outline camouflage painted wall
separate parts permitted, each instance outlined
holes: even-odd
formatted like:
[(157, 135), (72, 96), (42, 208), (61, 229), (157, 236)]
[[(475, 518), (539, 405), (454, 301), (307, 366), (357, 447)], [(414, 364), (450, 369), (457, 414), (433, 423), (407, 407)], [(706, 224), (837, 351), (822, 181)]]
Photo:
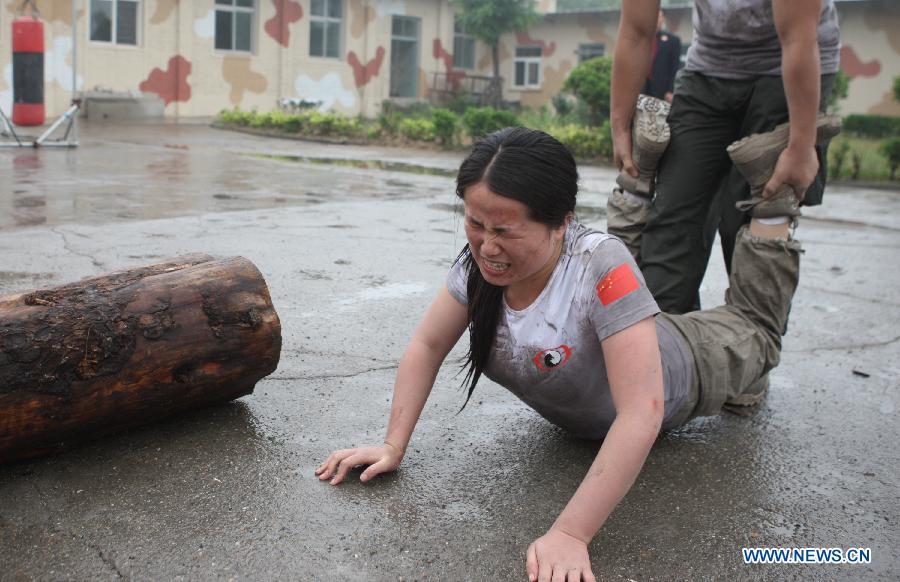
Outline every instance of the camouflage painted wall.
[[(608, 54), (612, 54), (617, 34), (619, 12), (610, 11), (590, 14), (550, 14), (525, 34), (504, 35), (501, 45), (501, 72), (505, 80), (505, 97), (532, 106), (545, 103), (560, 91), (566, 75), (579, 62), (578, 46), (590, 43), (604, 43)], [(894, 77), (900, 75), (900, 0), (875, 0), (870, 2), (842, 2), (838, 4), (842, 36), (841, 67), (852, 79), (847, 99), (841, 103), (841, 113), (872, 113), (900, 116), (900, 104), (892, 99), (891, 88)], [(515, 48), (528, 45), (541, 47), (542, 84), (538, 89), (518, 89), (513, 84)], [(666, 9), (667, 28), (680, 37), (686, 46), (692, 38), (691, 9)], [(478, 67), (481, 74), (490, 74), (490, 56), (485, 51)]]
[[(436, 44), (453, 49), (453, 12), (447, 0), (342, 0), (338, 58), (310, 57), (310, 0), (256, 0), (253, 28), (252, 53), (215, 50), (215, 0), (139, 0), (137, 47), (89, 41), (89, 0), (79, 0), (82, 7), (77, 20), (79, 91), (147, 92), (158, 95), (165, 101), (167, 116), (209, 116), (226, 107), (272, 109), (282, 97), (320, 101), (323, 109), (333, 109), (352, 114), (376, 115), (390, 91), (391, 20), (394, 15), (419, 18), (418, 70), (410, 72), (418, 81), (418, 98), (426, 98), (432, 71), (446, 71), (446, 61), (434, 49)], [(36, 0), (45, 24), (46, 63), (45, 98), (49, 117), (61, 114), (70, 100), (72, 39), (71, 0)], [(8, 113), (11, 102), (12, 67), (9, 28), (19, 4), (18, 0), (0, 0), (0, 104)]]
[[(418, 79), (417, 98), (426, 99), (435, 73), (442, 73), (457, 81), (468, 75), (490, 75), (490, 52), (478, 44), (473, 71), (453, 68), (453, 9), (448, 0), (343, 0), (338, 58), (310, 57), (311, 0), (256, 0), (251, 53), (215, 50), (215, 0), (139, 0), (137, 47), (89, 41), (89, 0), (78, 0), (78, 89), (83, 91), (148, 92), (163, 98), (168, 116), (209, 116), (232, 106), (270, 110), (283, 97), (319, 101), (323, 109), (374, 116), (390, 93), (392, 16), (407, 16), (419, 19), (418, 70), (410, 73)], [(500, 45), (501, 73), (505, 79), (505, 97), (532, 106), (543, 105), (559, 92), (566, 75), (579, 61), (579, 45), (604, 42), (607, 55), (613, 52), (618, 23), (618, 12), (587, 14), (548, 14), (528, 32), (504, 35)], [(893, 0), (839, 4), (844, 43), (842, 68), (853, 78), (842, 112), (900, 114), (900, 105), (890, 99), (891, 81), (900, 71), (900, 2)], [(71, 0), (36, 0), (46, 25), (45, 96), (49, 117), (59, 115), (69, 104), (72, 66)], [(0, 0), (0, 104), (8, 113), (12, 97), (12, 79), (10, 27), (20, 0)], [(540, 47), (541, 86), (527, 89), (513, 87), (515, 48), (525, 46)], [(668, 12), (669, 28), (689, 43), (691, 34), (690, 12), (682, 9)], [(540, 7), (553, 10), (554, 1), (542, 2)]]
[[(580, 48), (584, 45), (602, 43), (605, 47), (605, 54), (612, 55), (619, 25), (619, 12), (609, 11), (585, 14), (555, 14), (547, 15), (527, 32), (504, 35), (500, 46), (501, 74), (504, 78), (504, 94), (506, 99), (521, 101), (525, 106), (539, 106), (548, 102), (561, 91), (564, 82), (569, 73), (580, 61)], [(514, 64), (516, 47), (541, 47), (541, 82), (539, 87), (525, 89), (516, 87), (514, 83)], [(689, 42), (692, 34), (689, 10), (679, 9), (667, 11), (667, 29), (681, 37), (683, 42)], [(480, 74), (490, 75), (491, 63), (489, 52), (485, 51), (479, 65)]]
[(841, 67), (851, 78), (847, 100), (842, 103), (841, 113), (867, 113), (900, 116), (900, 103), (893, 100), (891, 88), (894, 77), (900, 76), (900, 3), (895, 0), (883, 0), (879, 2), (840, 4), (839, 11), (842, 36)]

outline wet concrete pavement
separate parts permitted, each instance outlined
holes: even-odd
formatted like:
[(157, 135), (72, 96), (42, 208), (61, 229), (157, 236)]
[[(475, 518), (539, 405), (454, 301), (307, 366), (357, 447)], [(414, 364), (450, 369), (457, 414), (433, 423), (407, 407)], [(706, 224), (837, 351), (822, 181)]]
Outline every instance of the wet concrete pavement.
[[(73, 449), (55, 457), (0, 468), (0, 579), (89, 579), (524, 580), (524, 549), (547, 529), (579, 483), (598, 448), (551, 426), (498, 386), (483, 380), (467, 410), (455, 415), (463, 400), (454, 364), (442, 369), (401, 471), (364, 486), (354, 479), (336, 489), (317, 481), (312, 470), (334, 448), (380, 441), (386, 422), (395, 366), (414, 326), (464, 241), (451, 176), (462, 154), (271, 140), (195, 126), (83, 126), (78, 150), (0, 150), (0, 294), (51, 285), (190, 252), (246, 256), (264, 273), (282, 322), (285, 342), (279, 369), (246, 398)], [(608, 580), (737, 579), (897, 579), (900, 575), (900, 450), (900, 325), (900, 193), (833, 186), (824, 208), (811, 209), (797, 234), (807, 249), (781, 366), (773, 373), (771, 394), (758, 415), (700, 419), (659, 439), (633, 489), (590, 546), (595, 573)], [(740, 560), (740, 547), (870, 547), (871, 565), (747, 566)], [(579, 214), (584, 222), (604, 228), (603, 208), (615, 175), (607, 168), (583, 167)], [(720, 255), (714, 254), (702, 292), (705, 305), (719, 305), (726, 282)], [(427, 168), (323, 164), (320, 158), (391, 162)]]

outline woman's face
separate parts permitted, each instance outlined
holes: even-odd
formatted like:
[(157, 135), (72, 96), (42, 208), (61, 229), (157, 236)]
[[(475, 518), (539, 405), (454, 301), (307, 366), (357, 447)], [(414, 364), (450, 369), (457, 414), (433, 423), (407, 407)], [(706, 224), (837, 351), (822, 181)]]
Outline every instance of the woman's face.
[(529, 217), (528, 207), (523, 203), (491, 192), (483, 182), (467, 187), (464, 193), (465, 225), (466, 235), (474, 258), (485, 280), (493, 285), (508, 287), (511, 292), (519, 289), (540, 292), (549, 279), (557, 262), (566, 228), (566, 224), (554, 229)]

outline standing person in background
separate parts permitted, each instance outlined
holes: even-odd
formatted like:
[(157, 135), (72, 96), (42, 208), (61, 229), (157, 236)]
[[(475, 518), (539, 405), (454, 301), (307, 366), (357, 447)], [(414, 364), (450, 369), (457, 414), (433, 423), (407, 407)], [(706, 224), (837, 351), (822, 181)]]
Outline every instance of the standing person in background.
[(669, 103), (673, 102), (674, 82), (677, 71), (681, 68), (681, 38), (666, 29), (666, 22), (664, 14), (661, 9), (658, 15), (657, 30), (653, 46), (653, 59), (650, 73), (641, 93), (664, 100)]
[[(823, 107), (839, 65), (840, 38), (834, 0), (694, 0), (693, 39), (668, 118), (670, 140), (658, 166), (653, 199), (631, 196), (628, 203), (647, 205), (647, 221), (640, 238), (640, 266), (652, 293), (664, 313), (685, 313), (699, 307), (698, 292), (707, 264), (717, 226), (729, 270), (737, 231), (750, 218), (734, 206), (752, 196), (746, 181), (737, 178), (719, 189), (732, 167), (726, 148), (734, 142), (751, 135), (772, 132), (754, 145), (762, 150), (781, 150), (759, 195), (767, 198), (789, 191), (806, 204), (821, 204), (825, 173), (825, 145), (817, 147), (817, 111)], [(639, 177), (636, 161), (642, 152), (633, 150), (632, 121), (638, 94), (650, 68), (660, 0), (632, 0), (624, 2), (613, 67), (611, 120), (616, 162), (623, 176)], [(772, 133), (773, 128), (789, 120), (789, 130)], [(712, 207), (722, 213), (706, 223)]]

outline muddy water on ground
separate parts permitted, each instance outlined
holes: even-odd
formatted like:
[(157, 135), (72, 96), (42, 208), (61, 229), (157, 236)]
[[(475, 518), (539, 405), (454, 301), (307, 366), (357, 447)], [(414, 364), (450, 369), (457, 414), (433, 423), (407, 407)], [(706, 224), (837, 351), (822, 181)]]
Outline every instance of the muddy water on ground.
[[(277, 149), (289, 147), (274, 139), (264, 143), (244, 135), (225, 141), (222, 133), (200, 127), (187, 131), (171, 126), (87, 126), (77, 150), (0, 150), (0, 230), (71, 223), (94, 224), (279, 207), (313, 205), (328, 201), (368, 198), (407, 198), (443, 192), (452, 195), (454, 169), (443, 159), (444, 168), (411, 162), (303, 155)], [(364, 153), (352, 149), (338, 151), (350, 156)], [(310, 144), (289, 144), (294, 149), (310, 148)]]

